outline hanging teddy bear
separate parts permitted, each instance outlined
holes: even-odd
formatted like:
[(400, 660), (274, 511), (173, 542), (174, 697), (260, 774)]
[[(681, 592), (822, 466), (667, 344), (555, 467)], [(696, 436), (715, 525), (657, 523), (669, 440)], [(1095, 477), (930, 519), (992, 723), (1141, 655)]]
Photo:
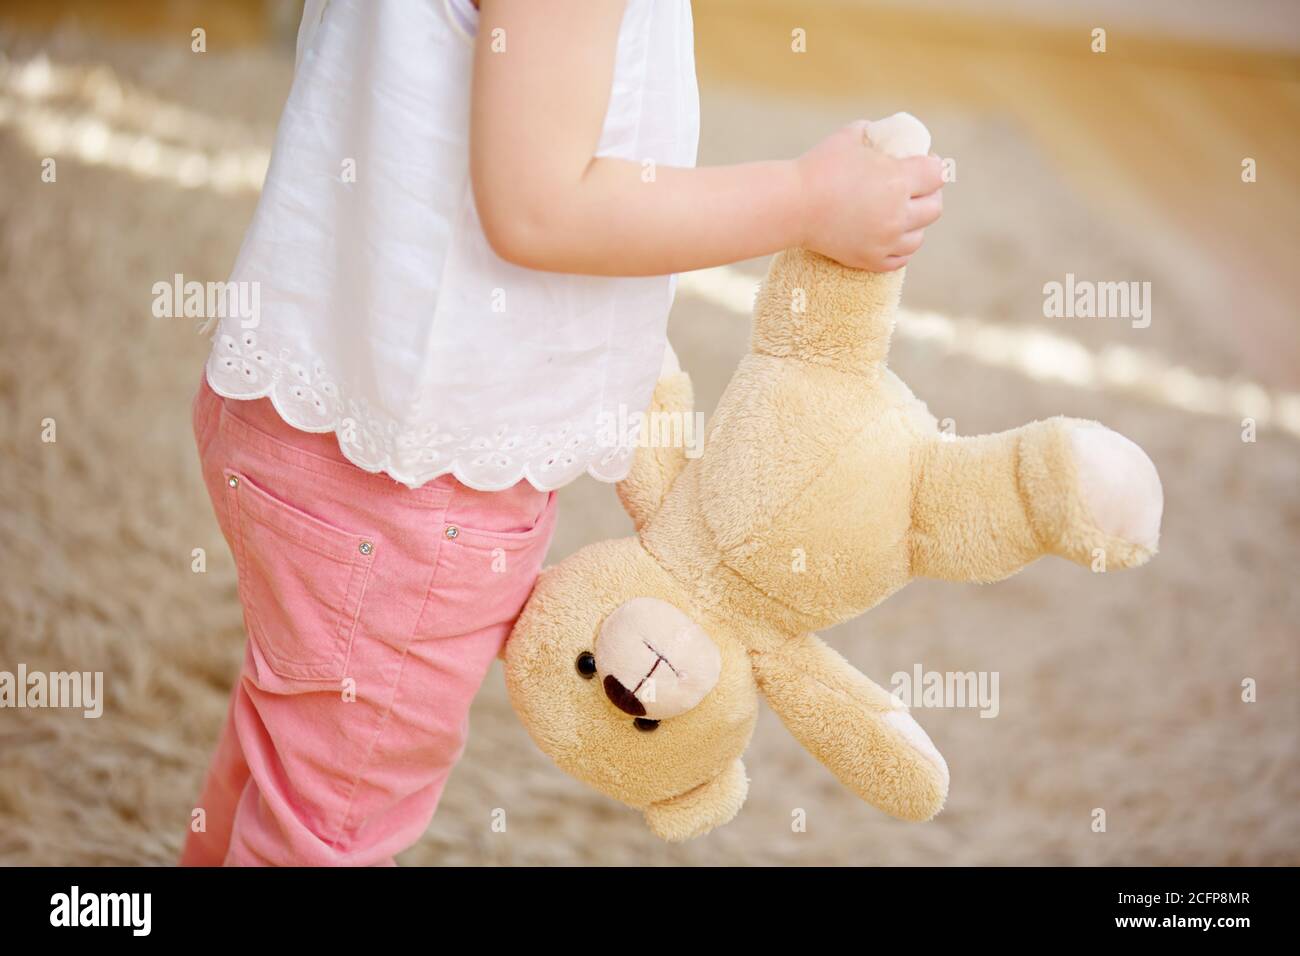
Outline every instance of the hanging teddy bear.
[[(810, 251), (791, 249), (775, 257), (756, 301), (751, 352), (742, 359), (707, 428), (703, 457), (688, 459), (683, 447), (641, 447), (618, 493), (637, 530), (634, 536), (591, 544), (543, 573), (505, 648), (506, 680), (513, 706), (536, 744), (567, 772), (643, 813), (654, 833), (674, 842), (702, 834), (735, 817), (749, 786), (742, 762), (762, 695), (799, 742), (862, 799), (897, 818), (925, 821), (942, 808), (950, 781), (945, 761), (900, 700), (864, 676), (814, 634), (870, 610), (915, 577), (985, 582), (1003, 579), (1045, 554), (1113, 570), (1141, 565), (1156, 552), (1162, 509), (1161, 484), (1150, 458), (1130, 440), (1094, 422), (1058, 417), (987, 436), (946, 437), (926, 407), (886, 365), (904, 273), (857, 272)], [(866, 126), (869, 145), (898, 157), (929, 152), (929, 131), (906, 113)], [(670, 367), (655, 391), (651, 413), (688, 416), (694, 404), (688, 376)]]

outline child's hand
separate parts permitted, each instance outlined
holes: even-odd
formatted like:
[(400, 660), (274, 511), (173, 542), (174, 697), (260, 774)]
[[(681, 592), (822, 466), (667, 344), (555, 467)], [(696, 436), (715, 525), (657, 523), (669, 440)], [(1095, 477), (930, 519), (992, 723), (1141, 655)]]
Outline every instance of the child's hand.
[(937, 156), (893, 159), (871, 148), (865, 137), (866, 121), (846, 125), (795, 161), (803, 184), (806, 208), (802, 245), (853, 268), (882, 272), (902, 268), (922, 244), (924, 228), (938, 219), (942, 211), (942, 168)]

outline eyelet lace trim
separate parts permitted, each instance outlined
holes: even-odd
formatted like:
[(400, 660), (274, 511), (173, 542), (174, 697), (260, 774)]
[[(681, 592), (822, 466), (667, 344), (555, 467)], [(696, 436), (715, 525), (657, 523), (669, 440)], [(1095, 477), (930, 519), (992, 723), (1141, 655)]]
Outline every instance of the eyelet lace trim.
[(235, 334), (218, 330), (207, 364), (207, 380), (216, 393), (235, 400), (268, 397), (283, 420), (297, 429), (310, 432), (335, 432), (342, 455), (365, 471), (386, 473), (399, 482), (414, 488), (448, 473), (474, 490), (501, 491), (526, 479), (540, 491), (551, 491), (586, 473), (605, 483), (626, 478), (635, 450), (634, 441), (616, 446), (599, 443), (589, 429), (569, 422), (547, 429), (531, 426), (517, 428), (507, 422), (497, 423), (487, 434), (464, 427), (447, 430), (433, 423), (413, 429), (371, 410), (366, 402), (349, 398), (318, 359), (297, 355), (287, 348), (273, 350), (260, 346), (255, 332), (244, 329)]

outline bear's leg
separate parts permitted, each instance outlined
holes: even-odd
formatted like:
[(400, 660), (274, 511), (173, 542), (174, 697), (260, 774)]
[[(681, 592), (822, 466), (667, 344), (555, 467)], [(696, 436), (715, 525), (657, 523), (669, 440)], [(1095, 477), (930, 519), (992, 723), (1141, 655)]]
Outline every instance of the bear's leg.
[(913, 510), (912, 546), (913, 574), (952, 580), (993, 581), (1007, 576), (1043, 554), (1055, 554), (1100, 571), (1142, 565), (1156, 550), (1163, 504), (1162, 489), (1154, 466), (1137, 444), (1097, 423), (1056, 417), (997, 434), (930, 443), (921, 453)]

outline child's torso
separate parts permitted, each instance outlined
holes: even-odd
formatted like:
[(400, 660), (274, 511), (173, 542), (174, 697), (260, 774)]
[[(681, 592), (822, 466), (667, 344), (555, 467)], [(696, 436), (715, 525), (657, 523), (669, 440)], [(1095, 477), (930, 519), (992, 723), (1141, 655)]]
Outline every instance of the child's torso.
[[(498, 490), (526, 478), (541, 488), (556, 488), (587, 471), (606, 481), (621, 478), (630, 463), (633, 434), (611, 444), (609, 422), (626, 422), (646, 406), (658, 371), (674, 278), (601, 278), (542, 273), (511, 266), (491, 252), (478, 221), (468, 171), (469, 93), (476, 11), (469, 0), (308, 0), (300, 33), (298, 63), (259, 204), (231, 278), (256, 288), (256, 315), (225, 316), (215, 334), (207, 375), (216, 391), (236, 399), (270, 396), (285, 421), (303, 430), (336, 432), (343, 453), (359, 466), (416, 486), (447, 472), (481, 490)], [(597, 154), (673, 166), (694, 165), (699, 120), (688, 0), (629, 0), (621, 27), (610, 99)]]

